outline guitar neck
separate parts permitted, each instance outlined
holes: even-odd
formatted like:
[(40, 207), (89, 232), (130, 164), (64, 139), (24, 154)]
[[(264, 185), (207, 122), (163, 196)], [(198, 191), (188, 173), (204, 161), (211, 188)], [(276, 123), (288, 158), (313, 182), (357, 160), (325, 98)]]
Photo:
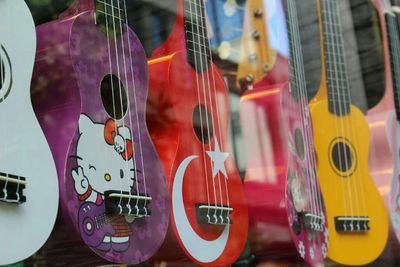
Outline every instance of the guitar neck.
[(105, 34), (109, 37), (116, 37), (121, 36), (125, 32), (126, 24), (126, 5), (125, 7), (126, 1), (124, 0), (94, 0), (94, 4), (96, 17), (96, 23)]
[(390, 59), (392, 79), (392, 83), (396, 115), (397, 120), (400, 122), (400, 46), (399, 29), (396, 16), (393, 12), (385, 12), (385, 19), (387, 31), (389, 48)]
[(297, 13), (296, 0), (286, 0), (286, 11), (287, 25), (290, 48), (290, 62), (289, 67), (291, 92), (294, 97), (297, 101), (307, 101), (307, 93), (305, 90), (306, 83), (305, 78), (305, 74), (302, 54), (301, 43)]
[(199, 73), (201, 73), (208, 69), (211, 58), (211, 52), (207, 35), (207, 31), (205, 15), (205, 9), (203, 0), (184, 0), (184, 14), (185, 36), (187, 59), (191, 66)]
[(325, 67), (325, 71), (327, 94), (329, 105), (329, 112), (340, 116), (348, 114), (350, 111), (350, 94), (349, 83), (344, 53), (343, 35), (339, 12), (339, 1), (335, 0), (319, 0), (320, 14), (320, 21), (322, 28), (323, 58)]

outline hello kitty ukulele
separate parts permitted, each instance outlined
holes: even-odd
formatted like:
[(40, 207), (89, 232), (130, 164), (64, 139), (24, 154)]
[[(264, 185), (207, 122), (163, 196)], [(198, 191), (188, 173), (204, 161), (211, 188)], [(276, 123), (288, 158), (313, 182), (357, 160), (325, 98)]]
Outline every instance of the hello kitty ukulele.
[(108, 261), (127, 264), (137, 264), (147, 260), (157, 251), (165, 237), (168, 226), (169, 214), (168, 190), (162, 168), (149, 136), (145, 121), (145, 109), (148, 75), (145, 53), (137, 37), (127, 26), (126, 0), (78, 0), (68, 12), (59, 20), (39, 26), (37, 30), (39, 45), (35, 70), (33, 100), (41, 124), (49, 140), (56, 162), (61, 185), (62, 209), (68, 211), (73, 224), (80, 234), (84, 242), (95, 252)]

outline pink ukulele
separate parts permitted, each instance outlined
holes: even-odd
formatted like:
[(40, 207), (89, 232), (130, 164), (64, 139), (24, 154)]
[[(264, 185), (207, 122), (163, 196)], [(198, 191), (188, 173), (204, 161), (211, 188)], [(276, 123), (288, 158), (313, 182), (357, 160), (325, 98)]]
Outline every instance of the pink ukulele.
[(400, 96), (399, 92), (400, 88), (400, 63), (399, 56), (400, 52), (399, 31), (395, 15), (390, 4), (385, 0), (374, 0), (373, 3), (378, 12), (382, 31), (383, 47), (385, 66), (385, 91), (382, 100), (374, 107), (368, 111), (367, 117), (371, 132), (371, 149), (369, 165), (373, 178), (386, 202), (392, 222), (392, 227), (400, 241), (400, 206), (399, 183), (399, 174), (400, 130), (399, 126), (400, 118)]

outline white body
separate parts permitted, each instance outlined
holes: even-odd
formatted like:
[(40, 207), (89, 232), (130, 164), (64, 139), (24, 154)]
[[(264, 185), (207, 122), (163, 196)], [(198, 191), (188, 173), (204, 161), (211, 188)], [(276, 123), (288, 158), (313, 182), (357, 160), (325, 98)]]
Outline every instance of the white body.
[[(36, 252), (45, 243), (51, 232), (55, 222), (58, 208), (58, 186), (56, 168), (48, 145), (35, 116), (30, 99), (30, 86), (36, 47), (36, 40), (34, 23), (30, 11), (23, 0), (0, 0), (0, 43), (8, 55), (11, 66), (12, 84), (7, 97), (0, 102), (0, 172), (8, 173), (26, 177), (26, 187), (24, 191), (26, 202), (18, 205), (0, 202), (0, 265), (8, 264), (23, 260)], [(6, 77), (10, 77), (10, 73), (5, 73)]]

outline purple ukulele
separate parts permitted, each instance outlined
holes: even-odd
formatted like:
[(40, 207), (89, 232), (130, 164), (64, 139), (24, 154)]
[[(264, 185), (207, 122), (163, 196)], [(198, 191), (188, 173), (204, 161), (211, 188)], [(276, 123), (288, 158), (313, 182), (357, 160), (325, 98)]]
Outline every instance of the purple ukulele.
[(64, 221), (71, 221), (80, 234), (84, 242), (95, 252), (106, 260), (117, 263), (136, 264), (146, 261), (156, 252), (163, 242), (168, 228), (169, 214), (169, 206), (168, 191), (162, 167), (150, 138), (145, 121), (145, 106), (147, 95), (148, 76), (147, 61), (144, 51), (137, 37), (128, 27), (125, 0), (77, 0), (69, 10), (59, 20), (37, 27), (38, 47), (33, 83), (32, 100), (41, 125), (48, 139), (56, 162), (60, 185), (62, 210), (69, 212), (62, 214)]

